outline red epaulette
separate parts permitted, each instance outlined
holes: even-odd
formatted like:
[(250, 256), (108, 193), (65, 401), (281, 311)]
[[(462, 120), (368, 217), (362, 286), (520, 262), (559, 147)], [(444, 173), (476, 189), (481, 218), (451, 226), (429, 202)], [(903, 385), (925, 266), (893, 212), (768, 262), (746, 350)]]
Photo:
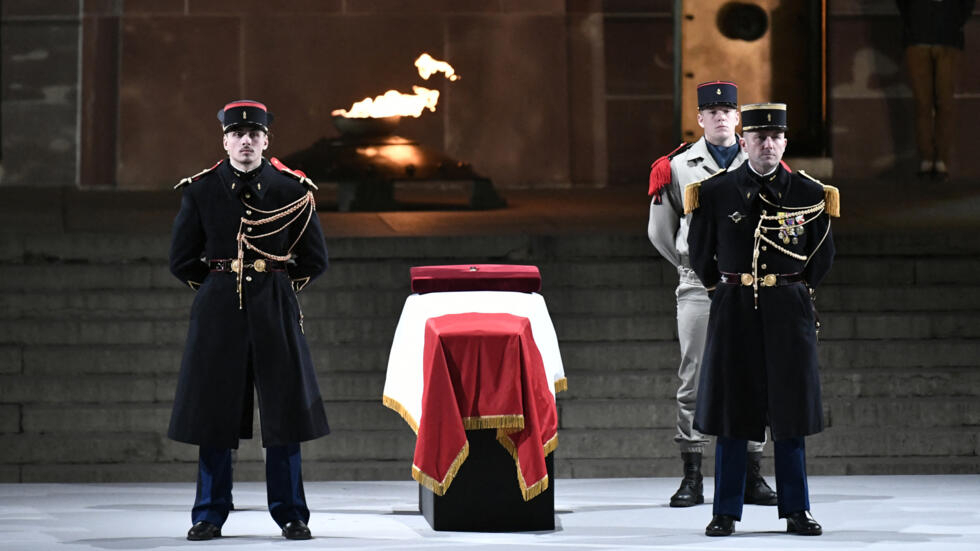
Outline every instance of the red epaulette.
[(661, 196), (662, 190), (671, 180), (670, 162), (674, 157), (690, 148), (694, 144), (682, 142), (677, 148), (668, 154), (657, 159), (651, 166), (651, 170), (649, 178), (649, 183), (648, 196), (655, 196), (654, 201), (655, 204), (661, 204), (662, 200)]
[(193, 182), (198, 180), (207, 174), (211, 172), (217, 168), (224, 160), (220, 160), (211, 167), (200, 172), (192, 176), (183, 179), (178, 182), (174, 187), (174, 189), (178, 189)]
[(278, 170), (298, 180), (309, 188), (315, 191), (319, 188), (307, 177), (303, 171), (291, 169), (282, 163), (281, 161), (274, 157), (272, 157), (269, 162)]
[(790, 167), (785, 161), (781, 160), (780, 159), (780, 163), (784, 169), (788, 172), (792, 173), (792, 169)]

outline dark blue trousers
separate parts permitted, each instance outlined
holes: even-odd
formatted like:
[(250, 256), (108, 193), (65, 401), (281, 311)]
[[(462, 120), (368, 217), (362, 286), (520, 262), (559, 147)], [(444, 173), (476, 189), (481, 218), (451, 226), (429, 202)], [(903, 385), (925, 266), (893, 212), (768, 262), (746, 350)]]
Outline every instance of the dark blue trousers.
[[(273, 519), (281, 526), (295, 520), (309, 521), (310, 513), (306, 503), (301, 470), (300, 443), (266, 448), (266, 477), (268, 506)], [(199, 465), (196, 500), (192, 512), (192, 523), (204, 521), (221, 527), (228, 516), (232, 501), (232, 471), (231, 450), (201, 446), (199, 453)]]
[[(744, 501), (747, 456), (746, 452), (747, 440), (718, 437), (716, 441), (715, 470), (715, 489), (713, 505), (713, 513), (717, 515), (728, 515), (740, 520)], [(803, 437), (774, 440), (774, 457), (779, 517), (783, 518), (790, 514), (810, 510), (805, 463), (805, 446)]]

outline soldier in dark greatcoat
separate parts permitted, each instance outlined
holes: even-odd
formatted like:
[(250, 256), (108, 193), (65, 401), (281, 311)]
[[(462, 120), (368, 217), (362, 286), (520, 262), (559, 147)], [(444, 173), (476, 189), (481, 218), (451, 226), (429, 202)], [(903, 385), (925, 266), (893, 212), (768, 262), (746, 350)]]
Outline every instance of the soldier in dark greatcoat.
[(839, 216), (839, 200), (836, 188), (825, 186), (800, 171), (790, 173), (780, 164), (785, 147), (786, 111), (785, 104), (755, 104), (742, 107), (743, 137), (740, 142), (749, 160), (738, 168), (686, 186), (685, 212), (693, 212), (688, 239), (692, 267), (712, 296), (694, 426), (703, 433), (717, 436), (713, 517), (705, 532), (710, 536), (729, 536), (742, 512), (747, 440), (761, 441), (768, 425), (774, 445), (779, 518), (787, 518), (787, 532), (816, 536), (823, 531), (810, 514), (805, 467), (804, 437), (823, 430), (815, 314), (811, 294), (831, 268), (834, 252), (829, 216)]
[(329, 430), (311, 356), (303, 332), (303, 317), (296, 293), (327, 268), (327, 253), (311, 190), (316, 188), (303, 174), (289, 169), (274, 158), (267, 160), (262, 155), (268, 144), (268, 125), (273, 118), (264, 104), (244, 99), (227, 104), (218, 114), (224, 133), (223, 144), (229, 158), (176, 185), (184, 190), (180, 209), (174, 222), (170, 255), (171, 273), (196, 291), (168, 435), (175, 440), (200, 446), (198, 485), (188, 540), (205, 540), (218, 536), (231, 508), (232, 469), (231, 450), (238, 448), (239, 438), (252, 438), (253, 392), (257, 392), (260, 411), (262, 443), (266, 450), (267, 493), (270, 512), (287, 539), (310, 539), (309, 515), (302, 487), (300, 442), (324, 436)]

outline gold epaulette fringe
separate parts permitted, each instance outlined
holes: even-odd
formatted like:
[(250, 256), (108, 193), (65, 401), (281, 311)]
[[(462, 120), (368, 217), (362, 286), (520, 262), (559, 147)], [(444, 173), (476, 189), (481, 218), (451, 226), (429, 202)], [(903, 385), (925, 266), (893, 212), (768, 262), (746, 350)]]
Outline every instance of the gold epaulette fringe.
[(689, 184), (685, 187), (684, 198), (684, 213), (687, 214), (691, 213), (699, 207), (699, 195), (701, 184), (701, 182), (696, 182)]
[(830, 185), (823, 185), (824, 192), (825, 208), (826, 213), (833, 217), (840, 217), (840, 206), (839, 189)]
[(554, 382), (555, 393), (557, 393), (568, 390), (568, 385), (567, 378), (563, 377)]

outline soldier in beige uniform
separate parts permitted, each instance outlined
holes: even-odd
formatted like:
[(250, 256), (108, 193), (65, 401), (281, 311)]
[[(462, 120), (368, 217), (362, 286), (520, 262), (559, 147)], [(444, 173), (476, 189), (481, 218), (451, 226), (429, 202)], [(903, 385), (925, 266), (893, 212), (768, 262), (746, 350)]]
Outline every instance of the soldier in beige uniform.
[[(652, 197), (647, 235), (658, 252), (678, 269), (679, 281), (676, 291), (678, 335), (681, 357), (678, 373), (681, 383), (677, 391), (677, 432), (674, 439), (679, 445), (684, 465), (684, 477), (678, 490), (670, 499), (671, 507), (686, 507), (704, 503), (701, 467), (701, 458), (708, 439), (693, 427), (700, 369), (705, 343), (710, 302), (706, 290), (691, 268), (687, 240), (690, 217), (684, 216), (683, 195), (685, 185), (704, 179), (721, 171), (735, 169), (745, 161), (746, 156), (739, 146), (735, 130), (739, 122), (737, 107), (737, 86), (730, 82), (715, 81), (698, 85), (698, 121), (705, 134), (694, 143), (684, 144), (668, 155), (658, 159), (652, 166), (649, 192)], [(776, 505), (776, 495), (761, 476), (759, 463), (763, 447), (763, 442), (749, 442), (745, 502), (763, 505)]]

